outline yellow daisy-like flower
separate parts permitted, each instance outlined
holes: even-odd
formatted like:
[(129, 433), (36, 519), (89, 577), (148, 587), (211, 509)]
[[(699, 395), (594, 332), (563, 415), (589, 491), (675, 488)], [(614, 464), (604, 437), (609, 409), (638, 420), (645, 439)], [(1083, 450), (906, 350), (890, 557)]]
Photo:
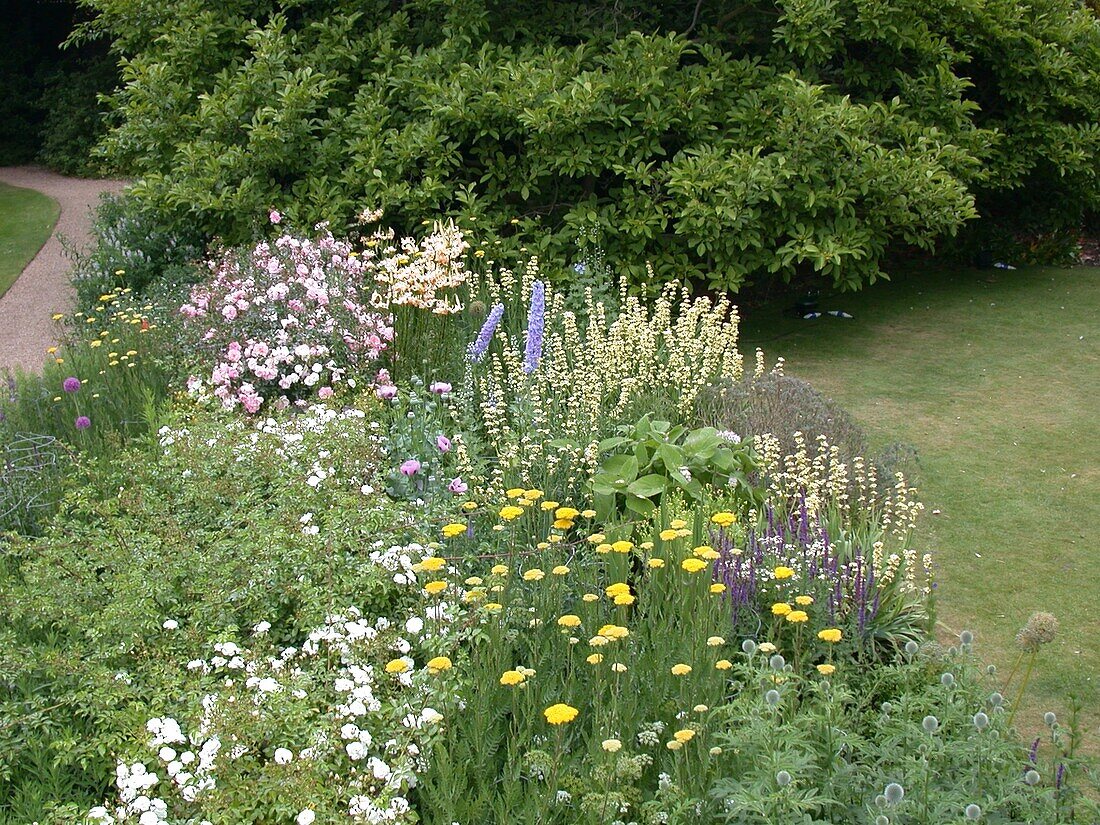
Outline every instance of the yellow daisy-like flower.
[(664, 529), (659, 534), (659, 538), (665, 541), (670, 541), (675, 540), (678, 536), (677, 530), (673, 529)]
[(683, 570), (691, 574), (697, 573), (702, 570), (707, 566), (707, 562), (696, 558), (690, 558), (685, 560), (680, 564)]
[(653, 549), (654, 545), (653, 541), (645, 541), (640, 544), (639, 547), (644, 550), (648, 551)]
[(550, 545), (549, 542), (539, 542), (535, 547), (540, 550), (544, 550), (549, 549)]
[(626, 638), (629, 634), (629, 630), (625, 627), (612, 624), (607, 624), (600, 628), (598, 632), (599, 636), (609, 639), (621, 639)]
[(616, 753), (621, 749), (622, 745), (621, 740), (612, 738), (604, 740), (601, 744), (603, 750), (610, 753)]
[(447, 538), (452, 538), (466, 532), (467, 528), (467, 524), (455, 522), (445, 525), (442, 529), (442, 534)]
[(514, 520), (523, 514), (524, 511), (522, 507), (511, 505), (506, 505), (499, 510), (499, 515), (503, 520), (508, 521)]
[(600, 544), (595, 548), (597, 553), (606, 554), (612, 552), (613, 546), (609, 543), (604, 542)]
[(574, 522), (571, 520), (558, 518), (552, 524), (553, 529), (566, 530), (570, 529), (574, 526)]
[(773, 570), (774, 576), (777, 580), (782, 580), (790, 578), (793, 576), (795, 571), (791, 568), (786, 566), (778, 566)]
[(525, 500), (532, 501), (536, 501), (543, 496), (543, 491), (536, 489), (530, 489), (523, 492), (522, 496)]
[(576, 517), (580, 515), (580, 512), (574, 508), (566, 506), (567, 507), (559, 507), (555, 512), (555, 518), (564, 520), (573, 521)]
[(719, 558), (720, 554), (711, 547), (706, 545), (693, 548), (693, 555), (704, 560), (713, 560)]
[(800, 595), (795, 598), (796, 605), (797, 604), (800, 606), (808, 606), (813, 604), (814, 600), (812, 596), (806, 595)]
[(524, 488), (511, 488), (506, 491), (505, 495), (509, 498), (518, 498), (522, 497), (525, 492)]
[(504, 576), (509, 572), (509, 568), (505, 565), (501, 564), (497, 564), (492, 567), (490, 572), (494, 575), (499, 576)]
[(658, 557), (654, 557), (649, 559), (647, 563), (650, 568), (655, 569), (663, 568), (665, 565), (664, 559)]
[(722, 583), (712, 583), (709, 588), (709, 592), (713, 594), (719, 594), (724, 593), (726, 589), (726, 585)]
[(435, 572), (443, 568), (446, 564), (445, 559), (440, 557), (430, 556), (421, 560), (418, 565), (421, 571)]
[(736, 517), (735, 513), (723, 511), (724, 512), (715, 513), (710, 520), (715, 524), (721, 527), (729, 527), (736, 521)]
[(687, 527), (687, 522), (682, 519), (675, 519), (670, 522), (670, 526), (672, 529), (679, 530), (683, 529)]
[(538, 568), (533, 568), (523, 572), (523, 579), (526, 581), (538, 581), (544, 578), (544, 572)]
[(559, 725), (566, 724), (575, 720), (579, 712), (576, 708), (563, 703), (558, 703), (544, 710), (544, 715), (548, 723), (552, 725)]
[(508, 670), (503, 673), (499, 680), (499, 683), (504, 686), (514, 686), (523, 683), (526, 679), (523, 673), (522, 673), (517, 670)]
[(555, 534), (548, 537), (548, 543), (553, 544), (561, 542), (564, 538), (560, 535)]
[(785, 618), (788, 622), (797, 623), (803, 623), (808, 621), (808, 615), (805, 611), (795, 610), (794, 611), (787, 613)]
[(603, 655), (599, 653), (593, 653), (586, 657), (586, 662), (590, 664), (595, 665), (600, 664), (603, 660)]
[(634, 546), (632, 542), (624, 540), (620, 540), (612, 543), (611, 548), (614, 552), (622, 554), (630, 553)]
[(628, 668), (625, 664), (619, 662), (615, 662), (610, 665), (611, 670), (616, 673), (621, 673), (626, 672)]
[(772, 605), (771, 611), (773, 615), (780, 616), (786, 616), (792, 612), (792, 608), (790, 604), (785, 602), (777, 602)]
[(679, 663), (671, 667), (670, 671), (673, 675), (680, 676), (687, 675), (692, 671), (692, 667), (684, 663)]
[(720, 646), (725, 644), (725, 640), (723, 637), (715, 635), (708, 638), (706, 644), (713, 647)]
[(836, 669), (834, 665), (830, 664), (820, 664), (815, 667), (821, 675), (825, 676), (829, 676), (833, 674)]
[(776, 652), (777, 648), (773, 643), (769, 642), (763, 642), (758, 646), (758, 650), (762, 653), (769, 654)]
[(558, 618), (557, 622), (559, 626), (569, 628), (578, 627), (581, 623), (581, 618), (573, 614), (567, 614)]
[(690, 729), (683, 729), (676, 731), (673, 735), (675, 740), (681, 743), (686, 743), (692, 740), (696, 733), (694, 730), (689, 728)]
[(605, 593), (609, 598), (613, 598), (619, 594), (630, 594), (630, 588), (628, 584), (622, 582), (618, 582), (610, 585), (605, 588)]
[(534, 669), (523, 666), (517, 666), (517, 670), (523, 674), (527, 678), (533, 678), (536, 674), (536, 670)]
[(667, 741), (666, 746), (669, 750), (676, 751), (680, 750), (683, 746), (683, 743), (675, 739)]
[(463, 601), (467, 603), (474, 603), (486, 598), (486, 591), (482, 588), (474, 588), (463, 595)]
[(522, 507), (529, 508), (533, 506), (534, 502), (528, 500), (521, 497), (517, 499), (517, 504)]
[(592, 544), (601, 544), (605, 542), (606, 538), (604, 534), (600, 533), (596, 533), (587, 537), (587, 541)]
[(597, 635), (589, 639), (589, 645), (593, 647), (601, 647), (607, 645), (611, 640), (604, 636), (600, 635)]
[(484, 609), (488, 612), (498, 612), (502, 610), (503, 606), (499, 603), (494, 602), (490, 602), (483, 605)]
[(424, 590), (431, 595), (436, 595), (446, 590), (448, 586), (448, 582), (439, 580), (429, 582), (424, 586)]
[(557, 565), (551, 571), (553, 575), (562, 576), (566, 575), (570, 572), (570, 568), (565, 565)]
[(705, 704), (698, 704), (693, 707), (693, 711), (697, 713), (704, 713), (709, 710), (709, 706)]
[(715, 667), (719, 670), (728, 670), (732, 668), (732, 662), (727, 659), (722, 659), (717, 661)]
[(836, 643), (842, 640), (843, 635), (841, 630), (837, 628), (830, 628), (821, 631), (816, 635), (820, 640), (831, 643)]
[(388, 662), (385, 667), (385, 672), (392, 674), (398, 674), (409, 670), (409, 663), (403, 659), (393, 659)]
[(558, 501), (545, 500), (540, 505), (541, 509), (545, 511), (552, 511), (558, 508), (560, 505)]
[(475, 510), (478, 506), (476, 502), (472, 501), (468, 501), (462, 504), (462, 509), (468, 512)]
[(443, 656), (438, 656), (433, 658), (426, 663), (426, 666), (430, 672), (437, 673), (451, 669), (453, 664), (450, 658)]
[(635, 597), (630, 594), (622, 594), (615, 596), (613, 600), (615, 605), (620, 606), (629, 606), (635, 602)]
[(582, 596), (582, 601), (589, 603), (597, 601), (599, 597), (595, 594), (591, 593), (587, 593)]
[(596, 515), (596, 511), (592, 509), (586, 509), (581, 512), (581, 516), (588, 519), (594, 518)]

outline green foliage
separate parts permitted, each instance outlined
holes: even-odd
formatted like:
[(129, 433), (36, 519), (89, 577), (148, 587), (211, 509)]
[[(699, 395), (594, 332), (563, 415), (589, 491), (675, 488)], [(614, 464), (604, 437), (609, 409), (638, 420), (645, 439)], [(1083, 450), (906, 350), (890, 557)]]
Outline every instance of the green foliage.
[(665, 495), (675, 492), (702, 504), (715, 494), (715, 488), (725, 488), (724, 495), (732, 491), (735, 498), (745, 508), (761, 505), (762, 494), (749, 480), (750, 474), (760, 469), (747, 445), (734, 445), (722, 438), (714, 428), (706, 427), (693, 430), (665, 421), (654, 421), (647, 414), (633, 424), (621, 426), (618, 435), (599, 442), (600, 463), (591, 480), (597, 511), (603, 519), (622, 509), (637, 515), (651, 515)]

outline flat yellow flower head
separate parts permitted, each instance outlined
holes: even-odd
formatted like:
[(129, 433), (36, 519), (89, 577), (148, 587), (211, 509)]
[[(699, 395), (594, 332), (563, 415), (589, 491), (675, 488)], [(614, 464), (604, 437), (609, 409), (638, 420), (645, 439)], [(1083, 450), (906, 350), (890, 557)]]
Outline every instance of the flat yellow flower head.
[(665, 541), (670, 541), (675, 540), (678, 536), (677, 530), (673, 529), (664, 529), (659, 534), (659, 538)]
[(664, 559), (658, 557), (654, 557), (649, 559), (647, 563), (650, 568), (655, 569), (663, 568), (665, 565)]
[(715, 647), (720, 646), (725, 644), (725, 640), (723, 637), (715, 635), (708, 638), (706, 643), (708, 646)]
[(601, 744), (603, 750), (610, 753), (616, 753), (621, 749), (622, 745), (621, 740), (612, 738), (604, 740)]
[(621, 582), (610, 585), (605, 588), (605, 593), (609, 598), (613, 598), (619, 594), (630, 594), (630, 588), (628, 584)]
[(429, 582), (424, 585), (424, 590), (431, 595), (436, 595), (447, 589), (448, 585), (447, 581), (438, 580)]
[(595, 594), (591, 593), (587, 593), (582, 596), (582, 601), (589, 603), (597, 601), (599, 597)]
[(790, 604), (785, 602), (777, 602), (772, 605), (771, 611), (773, 615), (780, 616), (785, 616), (792, 612), (792, 608)]
[(426, 666), (430, 672), (437, 673), (451, 669), (453, 665), (451, 659), (445, 656), (438, 656), (433, 658), (426, 663)]
[(706, 560), (713, 560), (719, 558), (720, 554), (711, 547), (706, 545), (695, 547), (692, 552), (694, 556)]
[(503, 607), (500, 603), (493, 602), (489, 602), (483, 606), (486, 611), (493, 613), (501, 611)]
[(563, 703), (558, 703), (544, 710), (544, 715), (548, 723), (552, 725), (560, 725), (569, 723), (577, 718), (579, 711), (575, 708)]
[(587, 537), (587, 541), (592, 544), (603, 544), (606, 540), (606, 536), (601, 533), (596, 533)]
[(632, 605), (635, 601), (635, 597), (630, 594), (620, 594), (615, 596), (613, 600), (615, 605), (620, 606), (627, 606)]
[(543, 491), (536, 489), (530, 489), (524, 491), (522, 495), (523, 498), (528, 501), (535, 501), (539, 499), (543, 496)]
[(814, 600), (812, 596), (806, 595), (800, 595), (795, 598), (796, 604), (800, 606), (808, 606), (813, 604)]
[(562, 576), (566, 575), (570, 572), (570, 568), (565, 565), (557, 565), (551, 571), (553, 575)]
[(523, 497), (525, 490), (522, 488), (511, 488), (506, 491), (505, 495), (510, 499)]
[(419, 568), (423, 571), (434, 572), (443, 568), (446, 563), (444, 558), (434, 556), (430, 556), (423, 559), (419, 562)]
[(820, 640), (831, 643), (836, 643), (841, 641), (843, 635), (841, 630), (837, 628), (830, 628), (821, 631), (816, 635)]
[(613, 548), (612, 544), (604, 542), (600, 544), (595, 548), (597, 553), (606, 554), (610, 553)]
[(666, 745), (667, 749), (674, 751), (678, 751), (683, 747), (683, 743), (675, 739), (674, 739), (667, 742)]
[(692, 667), (684, 663), (677, 663), (670, 669), (671, 675), (682, 676), (691, 673)]
[(603, 626), (598, 630), (597, 635), (608, 639), (616, 640), (626, 638), (629, 634), (629, 630), (625, 627), (612, 624), (608, 624)]
[(501, 564), (497, 564), (492, 567), (490, 572), (494, 575), (499, 576), (503, 576), (508, 574), (509, 568), (505, 565)]
[(540, 505), (541, 509), (545, 511), (552, 511), (559, 507), (559, 502), (549, 500), (545, 500)]
[(559, 626), (567, 628), (573, 628), (578, 626), (582, 623), (580, 617), (573, 614), (567, 614), (558, 618), (557, 622)]
[(834, 665), (825, 663), (817, 665), (817, 669), (820, 674), (824, 676), (829, 676), (833, 674), (836, 669)]
[(513, 521), (524, 513), (524, 511), (522, 507), (511, 505), (506, 505), (499, 510), (499, 517), (506, 521)]
[(462, 508), (468, 512), (475, 510), (478, 506), (476, 502), (472, 501), (468, 501), (462, 504)]
[(707, 567), (707, 562), (696, 558), (689, 558), (684, 560), (681, 564), (682, 569), (690, 574), (696, 573)]
[(728, 527), (735, 523), (736, 519), (736, 515), (731, 512), (727, 512), (723, 511), (712, 515), (711, 522), (721, 527)]
[(538, 568), (533, 568), (523, 572), (523, 579), (526, 581), (538, 581), (544, 578), (544, 572)]
[(620, 540), (612, 543), (611, 548), (615, 553), (624, 554), (630, 553), (634, 546), (630, 541)]
[(555, 519), (573, 521), (580, 515), (580, 512), (574, 508), (566, 506), (567, 507), (559, 507), (555, 512)]
[(726, 659), (722, 659), (717, 661), (715, 667), (719, 670), (728, 670), (732, 668), (732, 662)]
[(688, 728), (679, 730), (674, 733), (674, 739), (681, 743), (686, 743), (690, 741), (694, 738), (696, 732), (692, 729)]
[(808, 619), (808, 615), (805, 611), (795, 610), (786, 614), (786, 621), (793, 623), (805, 623)]
[(581, 512), (581, 516), (588, 519), (594, 518), (596, 515), (596, 511), (592, 509), (586, 509)]
[(786, 566), (777, 566), (774, 570), (774, 577), (778, 580), (784, 580), (792, 577), (795, 571), (791, 568)]
[(687, 522), (682, 519), (675, 519), (670, 522), (670, 526), (672, 529), (679, 530), (683, 529), (687, 527)]
[(559, 518), (552, 523), (553, 528), (561, 530), (569, 530), (574, 526), (574, 522), (572, 520)]
[(600, 664), (603, 660), (603, 655), (599, 653), (592, 653), (586, 657), (586, 662), (590, 664), (595, 665)]
[(444, 526), (441, 530), (445, 538), (452, 538), (466, 532), (467, 528), (466, 524), (454, 522)]
[(386, 672), (392, 674), (399, 674), (409, 670), (409, 666), (406, 660), (400, 659), (393, 659), (386, 664), (385, 669)]
[(526, 678), (523, 673), (522, 673), (517, 670), (508, 670), (503, 673), (499, 680), (500, 684), (504, 686), (513, 686), (518, 685), (524, 682)]
[(722, 583), (712, 583), (709, 588), (709, 592), (713, 594), (720, 594), (726, 592), (726, 585)]
[(777, 648), (773, 643), (769, 642), (763, 642), (758, 646), (758, 650), (762, 653), (769, 654), (776, 652)]

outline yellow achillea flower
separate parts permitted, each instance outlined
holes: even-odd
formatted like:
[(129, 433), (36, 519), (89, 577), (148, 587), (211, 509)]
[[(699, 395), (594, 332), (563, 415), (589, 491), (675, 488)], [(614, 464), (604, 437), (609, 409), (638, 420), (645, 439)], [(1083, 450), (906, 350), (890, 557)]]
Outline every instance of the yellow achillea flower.
[(612, 544), (608, 543), (600, 543), (596, 548), (596, 552), (603, 554), (606, 554), (611, 552), (613, 548)]
[(587, 663), (594, 665), (600, 664), (603, 660), (603, 655), (599, 653), (593, 653), (586, 657)]
[(786, 621), (794, 623), (803, 623), (808, 621), (808, 614), (804, 611), (796, 610), (786, 614)]
[(813, 604), (814, 600), (812, 596), (806, 595), (800, 595), (795, 598), (796, 605), (797, 604), (800, 606), (808, 606)]
[(694, 738), (696, 732), (692, 729), (682, 729), (675, 732), (673, 736), (675, 740), (681, 743), (686, 743), (690, 741)]
[(582, 517), (590, 519), (596, 516), (596, 511), (592, 509), (587, 509), (581, 512)]
[(631, 552), (634, 546), (630, 541), (620, 540), (612, 543), (611, 548), (615, 553), (625, 554)]
[(484, 605), (484, 609), (488, 612), (499, 612), (503, 606), (499, 603), (493, 602), (489, 602)]
[(629, 630), (625, 627), (612, 624), (607, 624), (600, 628), (598, 632), (598, 636), (614, 640), (626, 638), (629, 634)]
[(567, 614), (560, 617), (557, 621), (558, 625), (564, 627), (571, 628), (579, 626), (581, 623), (581, 618), (573, 614)]
[(620, 594), (615, 596), (613, 600), (615, 605), (622, 606), (629, 606), (635, 602), (635, 597), (630, 594)]
[(693, 707), (693, 711), (697, 713), (704, 713), (709, 710), (709, 706), (705, 704), (698, 704)]
[(650, 568), (657, 569), (661, 568), (665, 566), (665, 561), (661, 558), (656, 557), (648, 559), (648, 565)]
[(445, 560), (440, 557), (431, 556), (423, 558), (418, 566), (423, 571), (434, 572), (442, 569), (445, 565)]
[(672, 675), (681, 676), (689, 674), (692, 670), (691, 666), (684, 663), (679, 663), (671, 667), (670, 671)]
[(683, 743), (675, 739), (667, 741), (666, 746), (669, 750), (676, 751), (680, 750), (683, 746)]
[(556, 519), (572, 521), (578, 516), (579, 516), (581, 512), (571, 507), (566, 506), (556, 509), (555, 514)]
[(709, 588), (709, 592), (713, 594), (719, 594), (724, 593), (726, 589), (726, 585), (722, 583), (712, 583)]
[(477, 503), (473, 501), (468, 501), (462, 504), (462, 508), (468, 512), (472, 511), (478, 507)]
[(436, 595), (447, 589), (448, 585), (447, 581), (438, 580), (429, 582), (424, 585), (424, 590), (431, 595)]
[(547, 500), (542, 502), (540, 506), (542, 510), (546, 511), (550, 511), (554, 510), (560, 506), (558, 501)]
[(522, 495), (523, 498), (528, 501), (535, 501), (543, 496), (543, 491), (536, 489), (530, 489), (525, 491)]
[(713, 523), (721, 527), (730, 527), (736, 520), (736, 515), (733, 513), (724, 511), (714, 514), (711, 519)]
[(426, 666), (431, 673), (438, 673), (452, 668), (452, 663), (451, 659), (445, 656), (438, 656), (433, 658), (426, 663)]
[(518, 685), (524, 682), (526, 678), (523, 673), (522, 673), (517, 670), (508, 670), (503, 673), (499, 680), (500, 684), (504, 686), (513, 686)]
[(694, 558), (690, 558), (684, 560), (681, 564), (682, 569), (687, 572), (693, 574), (702, 570), (707, 566), (707, 562)]
[(525, 490), (522, 488), (511, 488), (506, 491), (505, 495), (509, 498), (519, 498), (524, 496)]
[(523, 579), (526, 581), (538, 581), (544, 578), (544, 572), (538, 568), (533, 568), (523, 572)]
[(842, 631), (837, 628), (830, 628), (820, 631), (817, 635), (818, 638), (825, 642), (834, 643), (841, 641), (842, 637)]
[(576, 708), (563, 703), (558, 703), (544, 710), (544, 715), (548, 723), (552, 725), (559, 725), (571, 722), (576, 718), (579, 712)]
[(557, 518), (552, 524), (553, 528), (563, 530), (571, 529), (574, 525), (573, 520)]
[(610, 753), (616, 753), (621, 749), (622, 745), (621, 740), (612, 738), (604, 740), (601, 744), (603, 750)]
[(402, 659), (393, 659), (386, 664), (385, 669), (386, 672), (392, 674), (397, 674), (405, 672), (409, 669), (408, 663)]
[(675, 519), (670, 522), (670, 527), (676, 530), (680, 530), (687, 527), (687, 522), (682, 519)]
[(726, 659), (722, 659), (717, 661), (715, 667), (719, 670), (728, 670), (732, 668), (732, 662)]
[(630, 594), (630, 588), (628, 584), (620, 582), (608, 586), (605, 590), (606, 595), (610, 598), (613, 598), (618, 595), (623, 594)]
[(482, 588), (474, 588), (464, 594), (463, 601), (468, 603), (480, 601), (481, 599), (485, 598), (486, 594), (485, 590)]
[(715, 635), (708, 638), (706, 644), (713, 647), (716, 646), (720, 646), (725, 644), (725, 640), (723, 637)]
[(834, 673), (836, 669), (834, 665), (830, 664), (817, 664), (817, 669), (820, 674), (824, 676), (829, 676)]
[(540, 550), (544, 550), (549, 549), (550, 545), (549, 542), (539, 542), (535, 547)]
[(548, 537), (548, 543), (551, 544), (558, 543), (562, 541), (563, 537), (555, 534)]
[(676, 539), (678, 536), (677, 530), (673, 529), (664, 529), (659, 534), (659, 538), (665, 541), (670, 541)]
[(501, 576), (505, 575), (509, 572), (509, 568), (505, 565), (501, 564), (497, 564), (492, 567), (490, 572), (494, 575)]
[(590, 603), (598, 600), (597, 594), (587, 593), (582, 596), (582, 601)]
[(506, 505), (499, 510), (499, 515), (503, 520), (508, 521), (514, 520), (523, 514), (524, 511), (522, 507), (511, 505)]
[(773, 643), (769, 642), (763, 642), (758, 646), (758, 650), (762, 653), (768, 654), (776, 652), (777, 648)]
[(705, 545), (694, 548), (692, 552), (694, 556), (707, 560), (713, 560), (719, 558), (720, 554), (711, 547), (706, 545)]
[(778, 580), (782, 580), (787, 579), (793, 576), (795, 571), (791, 568), (786, 566), (777, 566), (774, 570), (774, 577)]
[(588, 542), (594, 544), (601, 544), (605, 542), (606, 538), (604, 534), (600, 533), (596, 533), (589, 536), (587, 539)]
[(589, 639), (589, 645), (593, 647), (601, 647), (607, 645), (611, 640), (602, 635), (596, 635)]
[(792, 608), (790, 604), (785, 602), (777, 602), (772, 605), (771, 611), (773, 615), (780, 616), (786, 616), (792, 612)]
[(565, 565), (558, 565), (553, 568), (551, 572), (555, 575), (562, 576), (567, 575), (570, 571), (569, 567)]

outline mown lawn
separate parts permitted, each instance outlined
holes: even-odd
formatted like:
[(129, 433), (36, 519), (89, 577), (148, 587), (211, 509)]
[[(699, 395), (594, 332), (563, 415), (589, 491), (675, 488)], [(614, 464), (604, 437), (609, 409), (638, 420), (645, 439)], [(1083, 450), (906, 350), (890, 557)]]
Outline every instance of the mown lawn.
[(25, 267), (47, 241), (59, 216), (59, 206), (53, 199), (33, 190), (13, 187), (0, 183), (0, 297), (10, 288)]
[(1018, 721), (1028, 730), (1036, 728), (1036, 711), (1065, 711), (1072, 695), (1085, 707), (1091, 749), (1100, 750), (1100, 544), (1096, 532), (1100, 516), (1100, 268), (1028, 268), (1015, 271), (939, 269), (911, 272), (857, 294), (821, 301), (821, 309), (846, 309), (852, 321), (827, 316), (811, 321), (784, 317), (780, 305), (745, 311), (745, 347), (762, 346), (769, 355), (787, 358), (787, 373), (803, 377), (848, 408), (877, 446), (902, 440), (919, 452), (921, 497), (927, 508), (918, 542), (936, 555), (938, 583), (938, 617), (944, 636), (965, 628), (976, 631), (979, 653), (1007, 673), (1016, 658), (1015, 634), (1034, 610), (1051, 611), (1061, 622), (1061, 635), (1042, 651)]

